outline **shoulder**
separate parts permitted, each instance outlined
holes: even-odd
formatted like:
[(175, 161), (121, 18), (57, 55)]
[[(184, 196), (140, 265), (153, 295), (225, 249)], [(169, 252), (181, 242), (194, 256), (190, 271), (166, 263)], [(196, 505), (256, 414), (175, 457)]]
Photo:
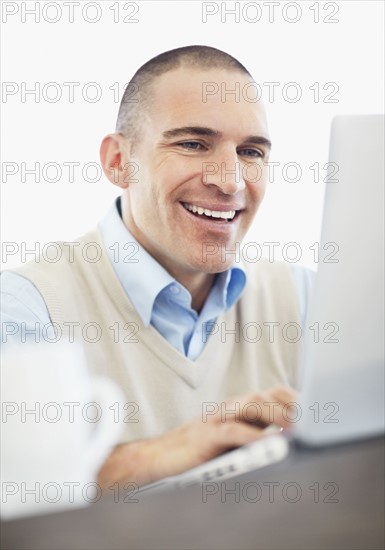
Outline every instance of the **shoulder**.
[(310, 297), (313, 291), (316, 273), (312, 270), (301, 265), (292, 264), (282, 261), (277, 261), (271, 262), (266, 258), (262, 258), (259, 262), (244, 264), (243, 266), (247, 275), (247, 285), (250, 291), (247, 295), (248, 299), (252, 299), (253, 293), (257, 296), (263, 296), (266, 300), (268, 295), (272, 301), (273, 300), (280, 304), (284, 304), (293, 299), (297, 305), (301, 323), (304, 327)]
[(279, 279), (283, 280), (284, 279), (292, 280), (296, 287), (300, 287), (303, 289), (310, 290), (314, 284), (316, 272), (304, 266), (292, 263), (288, 263), (283, 261), (275, 261), (271, 262), (266, 258), (262, 258), (258, 262), (252, 263), (243, 263), (242, 267), (245, 271), (250, 282), (257, 281), (268, 281), (273, 282)]
[(32, 282), (23, 276), (15, 272), (9, 271), (4, 271), (1, 275), (1, 304), (2, 318), (12, 320), (16, 322), (25, 321), (29, 320), (34, 321), (39, 320), (43, 322), (49, 322), (49, 316), (45, 302), (40, 292)]
[(283, 261), (269, 261), (268, 259), (263, 257), (256, 262), (243, 262), (242, 267), (245, 271), (247, 278), (247, 283), (253, 287), (269, 286), (280, 285), (287, 283), (289, 285), (294, 283), (293, 272), (292, 274), (291, 265)]

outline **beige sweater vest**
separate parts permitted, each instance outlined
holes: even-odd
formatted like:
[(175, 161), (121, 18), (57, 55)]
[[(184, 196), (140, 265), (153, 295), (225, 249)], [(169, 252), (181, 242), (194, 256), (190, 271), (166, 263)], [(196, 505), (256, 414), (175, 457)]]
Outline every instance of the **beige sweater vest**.
[[(298, 336), (299, 316), (296, 289), (289, 266), (281, 262), (270, 263), (266, 260), (246, 265), (247, 282), (243, 295), (237, 303), (217, 319), (216, 324), (200, 356), (194, 361), (187, 358), (169, 344), (153, 326), (145, 327), (118, 280), (109, 259), (100, 234), (97, 229), (74, 241), (80, 244), (72, 248), (59, 242), (62, 252), (61, 260), (50, 262), (43, 258), (28, 263), (13, 270), (31, 281), (38, 288), (46, 303), (52, 322), (57, 324), (60, 341), (80, 334), (90, 369), (113, 378), (124, 391), (128, 402), (125, 427), (121, 442), (159, 435), (192, 418), (201, 416), (208, 403), (216, 403), (220, 407), (224, 400), (235, 395), (260, 391), (279, 384), (295, 385), (295, 374), (301, 340)], [(91, 248), (84, 254), (84, 246), (92, 242), (98, 245), (101, 255), (97, 262), (90, 261)]]

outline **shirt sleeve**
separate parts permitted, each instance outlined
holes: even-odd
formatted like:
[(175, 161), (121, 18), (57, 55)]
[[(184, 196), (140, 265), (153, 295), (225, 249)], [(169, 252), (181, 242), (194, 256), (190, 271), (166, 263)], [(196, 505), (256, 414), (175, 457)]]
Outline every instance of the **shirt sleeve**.
[(55, 335), (54, 329), (44, 299), (33, 283), (21, 275), (11, 272), (3, 272), (1, 275), (1, 338), (2, 346), (6, 346), (29, 342), (39, 342), (43, 340), (54, 341)]

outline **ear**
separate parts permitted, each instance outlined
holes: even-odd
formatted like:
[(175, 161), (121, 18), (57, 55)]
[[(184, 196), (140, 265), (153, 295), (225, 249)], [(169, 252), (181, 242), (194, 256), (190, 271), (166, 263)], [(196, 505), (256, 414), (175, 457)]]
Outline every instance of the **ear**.
[(128, 186), (127, 170), (129, 166), (130, 141), (119, 134), (109, 134), (103, 140), (100, 149), (100, 159), (103, 170), (107, 178), (115, 185), (125, 190)]

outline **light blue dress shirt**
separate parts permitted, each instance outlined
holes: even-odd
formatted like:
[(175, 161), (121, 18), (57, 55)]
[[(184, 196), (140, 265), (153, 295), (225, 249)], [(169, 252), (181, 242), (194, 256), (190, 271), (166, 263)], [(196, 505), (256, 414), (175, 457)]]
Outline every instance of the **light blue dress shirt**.
[[(207, 338), (201, 338), (205, 333), (209, 333), (212, 324), (219, 315), (234, 305), (241, 295), (246, 283), (246, 274), (242, 266), (234, 266), (224, 272), (217, 275), (209, 295), (200, 313), (191, 308), (191, 294), (178, 282), (136, 241), (122, 221), (120, 214), (120, 198), (118, 198), (98, 226), (111, 263), (118, 279), (145, 326), (152, 324), (169, 343), (190, 359), (195, 360), (203, 350)], [(16, 273), (4, 272), (1, 277), (2, 325), (2, 343), (26, 341), (27, 337), (37, 341), (41, 338), (43, 326), (47, 338), (51, 338), (49, 331), (51, 322), (47, 308), (41, 294), (31, 282)], [(298, 293), (301, 321), (304, 327), (308, 297), (311, 288), (314, 272), (300, 266), (291, 265)]]

